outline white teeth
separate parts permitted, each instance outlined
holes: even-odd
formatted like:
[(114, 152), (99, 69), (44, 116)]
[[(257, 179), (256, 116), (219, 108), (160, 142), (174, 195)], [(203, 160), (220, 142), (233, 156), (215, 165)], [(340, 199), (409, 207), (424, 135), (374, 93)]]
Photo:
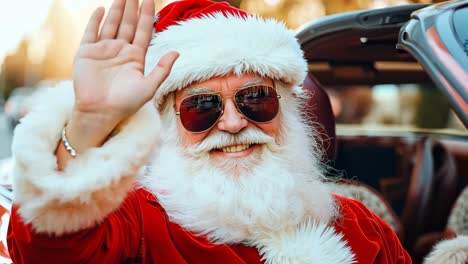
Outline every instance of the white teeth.
[(222, 152), (229, 153), (235, 152), (239, 152), (244, 150), (250, 147), (250, 144), (243, 144), (239, 145), (229, 146), (221, 148)]

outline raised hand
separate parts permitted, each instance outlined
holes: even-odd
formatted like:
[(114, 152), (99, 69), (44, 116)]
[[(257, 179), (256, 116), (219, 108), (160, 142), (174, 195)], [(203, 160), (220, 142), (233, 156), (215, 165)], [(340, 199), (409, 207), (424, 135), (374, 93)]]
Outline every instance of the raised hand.
[[(104, 8), (96, 9), (89, 21), (75, 59), (74, 72), (74, 79), (75, 103), (73, 112), (66, 129), (68, 137), (73, 147), (79, 152), (84, 151), (90, 147), (96, 147), (103, 143), (107, 137), (118, 124), (135, 113), (147, 102), (152, 98), (160, 84), (164, 81), (178, 56), (177, 52), (171, 52), (162, 57), (156, 67), (146, 77), (144, 74), (145, 56), (152, 34), (154, 15), (154, 5), (153, 0), (144, 0), (139, 10), (138, 5), (138, 0), (115, 0), (100, 30), (99, 29), (104, 16)], [(57, 152), (59, 167), (67, 162), (68, 157), (60, 143)]]
[(172, 66), (178, 55), (174, 52), (168, 54), (161, 59), (158, 65), (148, 76), (144, 76), (144, 67), (145, 55), (151, 38), (154, 18), (154, 4), (152, 0), (144, 0), (138, 11), (138, 0), (115, 0), (100, 31), (99, 26), (104, 14), (103, 8), (98, 8), (91, 18), (83, 36), (82, 42), (76, 57), (74, 71), (74, 84), (76, 99), (75, 110), (80, 112), (104, 115), (108, 118), (119, 121), (128, 117), (133, 114), (144, 104), (152, 98), (157, 88), (169, 73)]

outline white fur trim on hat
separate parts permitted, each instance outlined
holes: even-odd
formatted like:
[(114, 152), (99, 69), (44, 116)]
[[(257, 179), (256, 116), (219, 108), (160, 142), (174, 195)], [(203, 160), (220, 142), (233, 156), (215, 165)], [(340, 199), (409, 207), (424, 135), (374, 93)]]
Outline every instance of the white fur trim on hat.
[(323, 223), (318, 223), (307, 221), (298, 227), (270, 234), (265, 234), (257, 239), (251, 244), (257, 247), (263, 258), (267, 264), (307, 264), (316, 263), (339, 264), (345, 264), (356, 263), (355, 256), (351, 249), (347, 244), (342, 234), (336, 232), (334, 228)]
[(54, 153), (60, 138), (60, 132), (70, 116), (74, 102), (73, 87), (72, 82), (65, 82), (56, 87), (47, 89), (38, 96), (38, 106), (22, 120), (16, 129), (12, 148), (15, 161), (13, 176), (14, 203), (19, 206), (19, 213), (26, 223), (31, 223), (36, 232), (44, 232), (58, 235), (72, 232), (94, 226), (120, 205), (133, 185), (138, 172), (147, 159), (159, 135), (160, 122), (159, 115), (151, 103), (146, 105), (129, 120), (118, 133), (109, 139), (102, 147), (90, 149), (69, 161), (64, 171), (58, 171), (56, 158)]
[(433, 250), (425, 260), (423, 264), (464, 264), (468, 263), (468, 236), (459, 236), (452, 239), (447, 240), (443, 240), (436, 245)]
[(287, 29), (285, 25), (275, 20), (250, 16), (245, 18), (232, 15), (226, 15), (219, 13), (215, 13), (203, 17), (190, 19), (169, 27), (165, 30), (154, 35), (147, 53), (145, 70), (146, 74), (154, 68), (161, 57), (169, 51), (178, 51), (180, 55), (175, 63), (169, 76), (159, 88), (155, 96), (157, 104), (161, 104), (165, 96), (171, 92), (179, 90), (196, 81), (201, 81), (231, 73), (239, 74), (244, 73), (254, 73), (277, 80), (283, 81), (291, 87), (301, 84), (306, 76), (307, 64), (293, 31)]

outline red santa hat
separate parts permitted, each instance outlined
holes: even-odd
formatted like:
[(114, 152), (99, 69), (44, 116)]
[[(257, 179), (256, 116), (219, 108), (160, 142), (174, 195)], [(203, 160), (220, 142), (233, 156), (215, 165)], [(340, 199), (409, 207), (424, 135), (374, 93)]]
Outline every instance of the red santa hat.
[(154, 26), (154, 34), (146, 58), (146, 73), (155, 67), (160, 57), (170, 51), (178, 51), (180, 56), (174, 65), (170, 74), (155, 94), (156, 104), (161, 105), (164, 101), (165, 96), (174, 91), (179, 90), (194, 82), (206, 80), (216, 76), (221, 76), (231, 73), (237, 74), (252, 73), (284, 82), (290, 89), (302, 83), (306, 75), (307, 69), (307, 64), (293, 31), (287, 29), (284, 24), (272, 19), (265, 19), (247, 13), (224, 2), (214, 2), (206, 0), (184, 0), (171, 3), (161, 10), (156, 16)]

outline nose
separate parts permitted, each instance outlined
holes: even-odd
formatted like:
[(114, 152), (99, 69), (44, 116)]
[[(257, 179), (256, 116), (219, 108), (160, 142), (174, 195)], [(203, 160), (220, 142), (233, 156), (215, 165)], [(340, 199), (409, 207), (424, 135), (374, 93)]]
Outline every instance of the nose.
[(226, 99), (224, 105), (224, 109), (223, 114), (217, 124), (218, 129), (234, 134), (239, 132), (243, 129), (248, 125), (248, 121), (237, 109), (232, 99)]

